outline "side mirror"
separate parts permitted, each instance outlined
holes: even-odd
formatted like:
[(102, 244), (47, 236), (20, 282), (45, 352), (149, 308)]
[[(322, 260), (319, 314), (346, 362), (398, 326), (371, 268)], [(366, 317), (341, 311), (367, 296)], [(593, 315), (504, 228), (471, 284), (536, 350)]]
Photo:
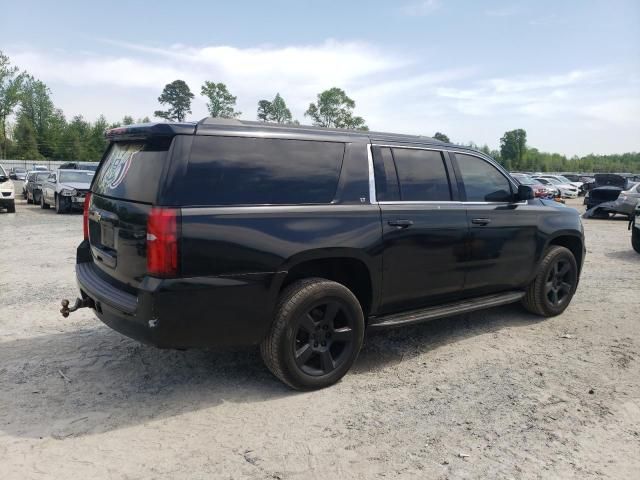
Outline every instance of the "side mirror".
[(535, 198), (534, 192), (532, 188), (530, 186), (526, 185), (519, 185), (518, 187), (517, 198), (518, 201), (524, 201), (529, 200)]

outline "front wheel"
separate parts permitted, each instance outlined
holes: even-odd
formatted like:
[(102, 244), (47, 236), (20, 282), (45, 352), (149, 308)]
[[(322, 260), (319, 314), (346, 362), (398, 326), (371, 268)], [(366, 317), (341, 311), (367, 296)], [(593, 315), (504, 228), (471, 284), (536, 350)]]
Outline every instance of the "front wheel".
[(49, 209), (49, 205), (45, 202), (44, 194), (41, 194), (40, 199), (40, 205), (42, 209)]
[(66, 209), (65, 203), (61, 197), (59, 196), (61, 195), (56, 195), (55, 198), (55, 210), (57, 214), (60, 214), (65, 213)]
[(11, 201), (7, 206), (7, 212), (10, 213), (14, 213), (16, 212), (15, 205), (15, 201)]
[(538, 315), (549, 317), (561, 314), (568, 306), (577, 288), (578, 274), (577, 262), (571, 251), (564, 247), (558, 246), (551, 246), (546, 251), (535, 278), (528, 287), (522, 301), (525, 308), (529, 311)]
[(261, 354), (266, 365), (273, 374), (292, 388), (300, 390), (311, 390), (326, 387), (335, 383), (345, 375), (357, 357), (363, 342), (364, 334), (364, 316), (358, 300), (350, 290), (339, 283), (320, 278), (312, 278), (298, 281), (287, 287), (282, 294), (276, 310), (275, 320), (267, 336), (261, 344)]

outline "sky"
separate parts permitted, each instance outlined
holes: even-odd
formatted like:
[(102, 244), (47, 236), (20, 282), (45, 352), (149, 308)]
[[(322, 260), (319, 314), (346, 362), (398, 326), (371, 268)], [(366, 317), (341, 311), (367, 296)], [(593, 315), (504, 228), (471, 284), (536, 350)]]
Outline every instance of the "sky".
[(336, 86), (344, 89), (356, 103), (355, 114), (363, 116), (372, 130), (428, 135), (443, 131), (456, 143), (474, 142), (497, 148), (503, 132), (521, 127), (527, 131), (529, 146), (570, 156), (640, 151), (640, 0), (474, 1), (469, 0), (323, 1), (161, 1), (0, 1), (0, 48), (15, 64), (48, 84), (54, 101), (69, 117), (80, 114), (93, 122), (101, 113), (114, 122), (129, 114), (137, 119), (162, 108), (156, 101), (165, 84), (179, 78), (186, 81), (195, 95), (189, 120), (199, 120), (207, 115), (206, 100), (199, 93), (204, 80), (224, 82), (236, 97), (242, 119), (255, 120), (258, 100), (273, 98), (279, 91), (300, 123), (312, 123), (303, 113), (321, 90)]

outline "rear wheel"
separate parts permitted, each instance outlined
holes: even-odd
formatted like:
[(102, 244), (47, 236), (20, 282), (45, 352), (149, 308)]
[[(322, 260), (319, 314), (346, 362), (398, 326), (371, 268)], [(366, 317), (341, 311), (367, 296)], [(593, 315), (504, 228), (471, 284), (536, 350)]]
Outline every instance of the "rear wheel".
[(364, 316), (359, 302), (351, 291), (339, 283), (319, 278), (312, 278), (295, 282), (284, 290), (277, 307), (275, 319), (270, 331), (261, 344), (261, 352), (264, 362), (272, 373), (285, 383), (295, 389), (302, 390), (318, 389), (334, 384), (345, 375), (355, 361), (362, 345), (364, 334)]
[(578, 272), (576, 260), (571, 251), (564, 247), (558, 246), (552, 246), (547, 249), (540, 265), (535, 279), (527, 288), (526, 294), (522, 301), (525, 308), (532, 313), (547, 317), (558, 315), (567, 308), (576, 290), (578, 277)]

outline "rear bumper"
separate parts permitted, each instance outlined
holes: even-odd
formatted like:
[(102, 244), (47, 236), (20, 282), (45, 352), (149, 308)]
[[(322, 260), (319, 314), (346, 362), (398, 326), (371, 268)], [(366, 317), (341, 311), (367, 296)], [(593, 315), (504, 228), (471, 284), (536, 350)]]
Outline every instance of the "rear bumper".
[(83, 242), (78, 249), (78, 262), (76, 266), (77, 283), (83, 298), (91, 298), (95, 305), (95, 313), (100, 320), (113, 329), (136, 340), (163, 348), (180, 348), (254, 345), (260, 342), (266, 334), (271, 322), (275, 295), (271, 290), (276, 274), (266, 273), (221, 277), (198, 277), (175, 279), (160, 279), (146, 276), (135, 293), (125, 291), (106, 280), (91, 259), (87, 242)]

